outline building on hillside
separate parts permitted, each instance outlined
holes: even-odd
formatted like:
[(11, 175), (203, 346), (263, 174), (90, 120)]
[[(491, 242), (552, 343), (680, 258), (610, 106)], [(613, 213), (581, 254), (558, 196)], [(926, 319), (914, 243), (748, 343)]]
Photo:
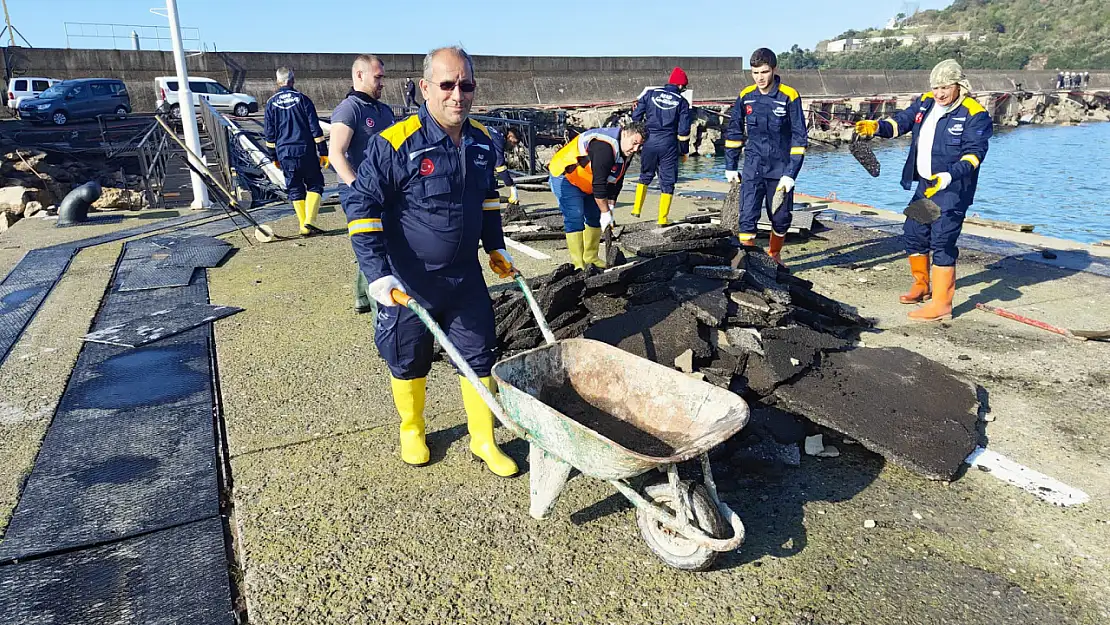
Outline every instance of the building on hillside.
[(930, 43), (936, 43), (944, 41), (966, 40), (971, 38), (971, 33), (967, 31), (914, 34), (850, 38), (819, 42), (816, 47), (817, 52), (833, 54), (847, 52), (858, 51), (875, 44), (891, 41), (895, 41), (900, 45), (910, 45), (920, 40)]

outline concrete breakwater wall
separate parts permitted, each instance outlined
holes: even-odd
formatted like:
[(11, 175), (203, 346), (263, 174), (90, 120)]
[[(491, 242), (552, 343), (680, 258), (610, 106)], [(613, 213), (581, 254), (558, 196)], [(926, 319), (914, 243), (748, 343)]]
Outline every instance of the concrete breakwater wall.
[[(476, 73), (480, 83), (477, 105), (549, 106), (632, 101), (645, 86), (661, 84), (676, 64), (688, 72), (695, 98), (700, 101), (731, 101), (751, 79), (740, 57), (533, 57), (475, 56)], [(349, 68), (355, 54), (224, 52), (209, 52), (188, 58), (189, 74), (214, 78), (234, 90), (249, 93), (263, 102), (274, 92), (273, 71), (281, 65), (295, 68), (298, 87), (311, 97), (320, 109), (331, 109), (349, 89)], [(171, 52), (149, 51), (29, 48), (5, 47), (3, 58), (5, 76), (44, 76), (56, 78), (117, 77), (126, 81), (135, 110), (153, 110), (156, 98), (154, 77), (176, 74)], [(917, 93), (927, 89), (928, 71), (814, 70), (783, 72), (784, 80), (808, 97), (864, 96)], [(1056, 71), (969, 71), (976, 92), (1014, 91), (1017, 84), (1029, 92), (1055, 89)], [(423, 55), (387, 54), (381, 55), (386, 65), (385, 101), (402, 103), (402, 88), (406, 77), (420, 77)], [(1089, 90), (1110, 89), (1110, 71), (1091, 72)]]

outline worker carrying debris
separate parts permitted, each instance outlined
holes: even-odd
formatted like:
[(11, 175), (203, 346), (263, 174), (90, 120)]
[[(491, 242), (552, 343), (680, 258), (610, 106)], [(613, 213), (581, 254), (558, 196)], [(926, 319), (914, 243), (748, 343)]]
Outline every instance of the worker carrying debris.
[(568, 252), (575, 267), (581, 269), (588, 265), (604, 268), (606, 263), (598, 257), (601, 234), (605, 228), (615, 224), (613, 210), (623, 184), (629, 161), (640, 149), (650, 135), (643, 122), (633, 122), (623, 127), (598, 128), (583, 132), (562, 147), (552, 158), (549, 164), (549, 182), (563, 216)]
[[(793, 191), (808, 145), (808, 135), (800, 96), (796, 89), (782, 83), (776, 72), (778, 58), (769, 48), (759, 48), (750, 57), (751, 72), (755, 84), (742, 89), (734, 104), (725, 137), (726, 159), (726, 181), (741, 183), (738, 237), (743, 245), (754, 245), (761, 209), (767, 207), (772, 227), (768, 252), (775, 261), (782, 265), (781, 252), (792, 218)], [(744, 158), (742, 177), (738, 168), (742, 147)]]
[(291, 68), (281, 67), (276, 70), (277, 92), (267, 101), (264, 113), (264, 130), (266, 147), (273, 151), (274, 161), (284, 173), (287, 193), (298, 218), (300, 235), (308, 236), (322, 232), (314, 223), (320, 207), (324, 185), (324, 178), (321, 169), (328, 166), (328, 149), (313, 102), (294, 88), (294, 72)]
[[(881, 121), (863, 120), (856, 123), (856, 132), (861, 136), (896, 137), (912, 131), (912, 142), (900, 182), (907, 191), (917, 182), (912, 201), (928, 198), (940, 208), (940, 216), (929, 224), (907, 217), (903, 229), (903, 236), (909, 259), (913, 282), (910, 291), (900, 297), (900, 302), (910, 304), (930, 300), (927, 304), (908, 313), (911, 319), (922, 321), (950, 319), (955, 288), (955, 266), (959, 253), (957, 242), (967, 210), (973, 203), (981, 163), (985, 158), (994, 123), (986, 110), (969, 94), (971, 87), (960, 65), (949, 58), (935, 66), (930, 75), (931, 91), (917, 98), (909, 108)], [(932, 255), (932, 267), (930, 271), (930, 251)]]
[(487, 127), (494, 147), (495, 155), (495, 172), (502, 183), (509, 191), (508, 203), (515, 206), (520, 204), (516, 186), (509, 172), (505, 157), (505, 149), (514, 149), (519, 144), (520, 140), (516, 130), (510, 127), (503, 134), (494, 127)]
[(680, 67), (675, 66), (665, 87), (649, 89), (639, 98), (632, 114), (632, 120), (645, 122), (650, 138), (644, 145), (641, 160), (640, 175), (636, 188), (632, 216), (639, 217), (646, 197), (647, 185), (651, 183), (658, 170), (661, 193), (657, 224), (666, 225), (677, 177), (679, 155), (688, 153), (690, 135), (691, 119), (689, 102), (682, 95), (688, 84), (688, 77)]
[[(391, 107), (380, 101), (384, 85), (384, 63), (375, 55), (364, 54), (357, 56), (352, 65), (352, 88), (334, 110), (331, 119), (329, 160), (341, 183), (339, 187), (340, 202), (346, 213), (350, 194), (350, 188), (356, 177), (356, 173), (365, 157), (367, 146), (371, 137), (395, 122)], [(368, 313), (372, 308), (372, 301), (367, 292), (367, 281), (361, 270), (356, 268), (354, 285), (355, 313)]]
[[(350, 238), (359, 265), (369, 282), (369, 293), (380, 305), (375, 321), (375, 343), (391, 371), (393, 398), (400, 417), (400, 447), (403, 462), (419, 466), (429, 461), (424, 416), (426, 380), (433, 356), (433, 337), (416, 315), (393, 298), (393, 289), (407, 293), (427, 310), (487, 387), (492, 388), (491, 369), (496, 359), (496, 338), (492, 305), (475, 251), (481, 241), (493, 271), (504, 278), (514, 274), (513, 260), (505, 248), (495, 181), (493, 144), (484, 126), (468, 118), (476, 88), (471, 57), (460, 47), (436, 48), (426, 56), (420, 87), (425, 102), (417, 112), (372, 137), (345, 206)], [(497, 476), (516, 475), (518, 466), (494, 442), (492, 413), (470, 382), (460, 376), (472, 452)]]

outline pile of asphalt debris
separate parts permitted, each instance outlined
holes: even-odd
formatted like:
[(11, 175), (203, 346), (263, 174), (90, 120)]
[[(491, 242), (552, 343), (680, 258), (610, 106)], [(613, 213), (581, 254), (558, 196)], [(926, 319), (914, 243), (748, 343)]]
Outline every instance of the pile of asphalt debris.
[[(776, 467), (799, 464), (801, 447), (808, 435), (836, 432), (933, 479), (950, 479), (975, 446), (976, 391), (938, 363), (858, 346), (859, 332), (874, 325), (851, 308), (814, 291), (811, 283), (778, 266), (761, 247), (737, 247), (728, 230), (708, 223), (708, 216), (695, 216), (694, 221), (661, 228), (648, 223), (625, 226), (619, 245), (635, 259), (604, 270), (577, 271), (569, 263), (529, 281), (542, 311), (557, 339), (581, 336), (605, 342), (658, 363), (670, 366), (743, 396), (754, 410), (748, 427), (713, 454), (730, 456), (734, 465)], [(539, 346), (544, 340), (520, 291), (511, 287), (494, 295), (497, 334), (502, 356)], [(940, 410), (936, 415), (919, 410), (921, 390), (913, 386), (901, 393), (879, 385), (905, 384), (890, 369), (900, 359), (910, 369), (901, 376), (934, 376), (917, 381), (940, 390)], [(827, 410), (817, 398), (825, 391), (841, 397), (835, 410)], [(815, 450), (812, 439), (806, 449), (811, 455), (834, 456), (838, 450), (821, 445)], [(923, 443), (937, 438), (943, 439), (918, 458)], [(891, 428), (901, 428), (896, 440), (889, 440)]]

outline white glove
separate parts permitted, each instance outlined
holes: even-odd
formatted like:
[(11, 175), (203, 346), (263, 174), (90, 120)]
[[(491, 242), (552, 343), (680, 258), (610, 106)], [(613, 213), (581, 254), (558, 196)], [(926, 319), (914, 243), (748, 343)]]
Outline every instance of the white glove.
[(788, 193), (795, 187), (795, 182), (793, 178), (784, 175), (780, 178), (779, 183), (777, 188), (782, 188)]
[(613, 215), (614, 215), (613, 211), (609, 209), (609, 211), (601, 213), (600, 220), (600, 227), (602, 231), (605, 231), (608, 227), (616, 225)]
[(952, 178), (951, 173), (943, 172), (936, 175), (938, 182), (938, 190), (943, 190), (947, 188), (952, 182)]
[(616, 202), (615, 200), (610, 200), (608, 202), (608, 206), (611, 213), (615, 208)]
[(740, 181), (740, 173), (737, 171), (732, 171), (726, 170), (725, 173), (726, 181), (730, 183)]
[(393, 298), (391, 294), (392, 290), (396, 289), (406, 293), (407, 291), (401, 282), (392, 275), (388, 275), (377, 279), (368, 285), (368, 294), (380, 304), (383, 306), (390, 307), (399, 305)]

